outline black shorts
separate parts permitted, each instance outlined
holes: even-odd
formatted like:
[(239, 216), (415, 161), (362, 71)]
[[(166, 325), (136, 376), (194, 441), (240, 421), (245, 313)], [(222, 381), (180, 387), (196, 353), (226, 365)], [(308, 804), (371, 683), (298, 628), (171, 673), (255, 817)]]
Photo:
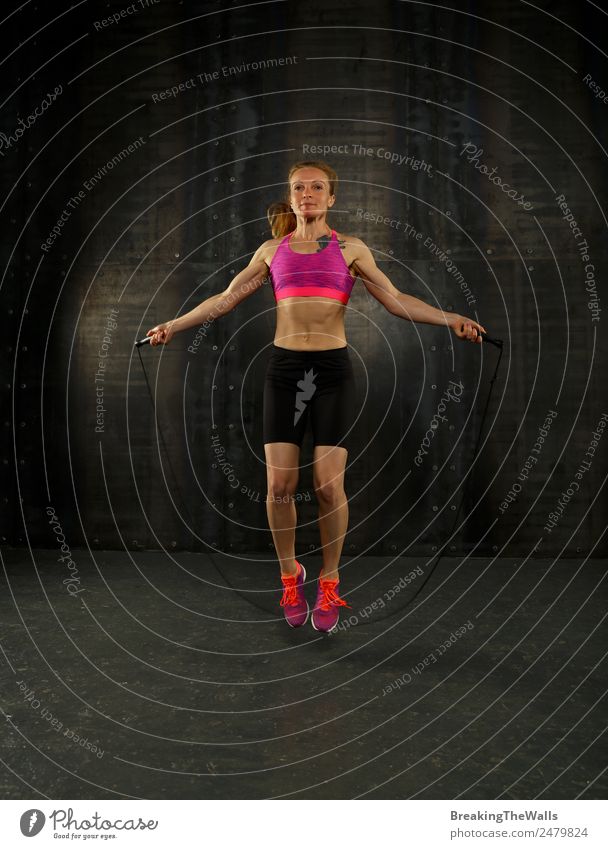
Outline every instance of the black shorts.
[(356, 394), (355, 379), (348, 347), (315, 351), (298, 351), (286, 349), (273, 344), (266, 371), (263, 404), (263, 443), (284, 442), (302, 445), (308, 419), (312, 419), (313, 445), (340, 445), (348, 449), (348, 441), (356, 416)]

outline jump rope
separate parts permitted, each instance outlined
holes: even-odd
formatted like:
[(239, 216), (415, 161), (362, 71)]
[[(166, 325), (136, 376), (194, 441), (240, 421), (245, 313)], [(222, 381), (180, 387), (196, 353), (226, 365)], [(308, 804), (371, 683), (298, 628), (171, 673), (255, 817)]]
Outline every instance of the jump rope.
[[(366, 621), (358, 621), (349, 627), (360, 627), (390, 619), (410, 606), (421, 592), (435, 571), (449, 543), (453, 537), (471, 478), (470, 475), (463, 487), (461, 496), (452, 527), (444, 543), (436, 554), (430, 559), (429, 564), (433, 564), (424, 579), (419, 585), (413, 595), (401, 606), (381, 618), (371, 618)], [(142, 346), (150, 343), (150, 336), (134, 342), (137, 350), (160, 439), (175, 486), (193, 528), (195, 524), (187, 502), (182, 493), (177, 478), (158, 418), (156, 405), (140, 349)], [(486, 333), (481, 332), (481, 337), (484, 343), (489, 343), (499, 349), (499, 354), (489, 388), (475, 446), (471, 460), (471, 466), (477, 454), (493, 389), (498, 373), (503, 351), (503, 340), (490, 338)], [(250, 604), (267, 614), (269, 610), (253, 601), (232, 584), (211, 554), (207, 554), (227, 586)]]

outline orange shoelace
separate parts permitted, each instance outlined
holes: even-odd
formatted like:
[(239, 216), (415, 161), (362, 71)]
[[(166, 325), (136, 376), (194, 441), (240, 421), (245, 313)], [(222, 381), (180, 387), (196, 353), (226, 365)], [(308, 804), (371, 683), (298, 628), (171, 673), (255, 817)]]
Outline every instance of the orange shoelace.
[(280, 602), (280, 606), (291, 606), (298, 603), (297, 590), (296, 583), (297, 579), (297, 575), (295, 576), (283, 576), (281, 577), (284, 587), (283, 597)]
[(322, 600), (320, 606), (321, 609), (326, 610), (330, 609), (331, 605), (338, 606), (345, 606), (352, 609), (342, 598), (340, 598), (336, 591), (337, 580), (319, 580), (322, 596)]

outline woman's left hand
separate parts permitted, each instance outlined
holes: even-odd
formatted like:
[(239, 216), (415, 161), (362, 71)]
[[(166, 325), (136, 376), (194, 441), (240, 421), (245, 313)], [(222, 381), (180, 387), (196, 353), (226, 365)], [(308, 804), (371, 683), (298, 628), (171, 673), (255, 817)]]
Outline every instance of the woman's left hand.
[(481, 332), (485, 333), (487, 332), (484, 327), (474, 320), (457, 314), (453, 314), (449, 324), (455, 335), (459, 338), (474, 342), (482, 342)]

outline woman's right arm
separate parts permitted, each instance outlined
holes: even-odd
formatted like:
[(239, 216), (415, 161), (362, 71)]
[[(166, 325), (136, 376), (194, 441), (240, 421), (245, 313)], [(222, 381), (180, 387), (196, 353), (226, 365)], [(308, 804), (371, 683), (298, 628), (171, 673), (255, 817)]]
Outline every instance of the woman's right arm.
[(148, 331), (146, 335), (151, 337), (151, 345), (168, 344), (175, 332), (199, 326), (207, 321), (213, 320), (230, 312), (242, 301), (260, 288), (269, 270), (264, 258), (268, 242), (264, 242), (257, 250), (248, 265), (234, 277), (227, 288), (221, 293), (211, 296), (189, 312), (173, 320), (158, 325)]

